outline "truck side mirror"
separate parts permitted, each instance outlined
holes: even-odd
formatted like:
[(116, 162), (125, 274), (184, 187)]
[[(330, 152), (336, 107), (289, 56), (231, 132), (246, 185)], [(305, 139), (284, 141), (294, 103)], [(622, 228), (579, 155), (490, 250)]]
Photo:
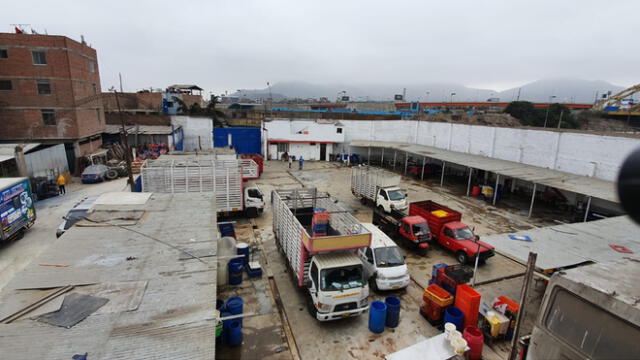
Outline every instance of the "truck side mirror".
[(312, 281), (310, 280), (306, 280), (305, 282), (305, 286), (309, 289), (311, 289), (313, 285)]
[(475, 235), (475, 240), (478, 241), (480, 240), (480, 236), (479, 235)]

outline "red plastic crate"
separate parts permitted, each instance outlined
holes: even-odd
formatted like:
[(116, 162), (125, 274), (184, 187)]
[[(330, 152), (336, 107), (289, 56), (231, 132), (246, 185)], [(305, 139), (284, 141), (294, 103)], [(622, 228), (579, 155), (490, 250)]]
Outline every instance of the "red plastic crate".
[[(499, 303), (496, 304), (498, 304), (502, 303), (507, 305), (507, 310), (513, 314), (516, 315), (519, 309), (519, 304), (511, 299), (505, 296), (498, 296)], [(494, 306), (496, 305), (495, 303)]]
[(481, 297), (481, 295), (468, 285), (462, 284), (457, 286), (455, 301), (455, 306), (461, 310), (464, 314), (464, 328), (469, 327), (467, 326), (477, 327), (479, 308)]
[(437, 323), (441, 322), (443, 318), (444, 308), (439, 306), (431, 300), (427, 298), (426, 300), (423, 298), (425, 301), (422, 307), (422, 311), (426, 314), (427, 318), (433, 323)]

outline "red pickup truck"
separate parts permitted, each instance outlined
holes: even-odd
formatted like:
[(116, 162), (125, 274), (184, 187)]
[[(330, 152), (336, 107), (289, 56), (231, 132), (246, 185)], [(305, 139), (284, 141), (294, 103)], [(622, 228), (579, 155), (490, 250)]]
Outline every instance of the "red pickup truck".
[(453, 252), (460, 263), (465, 264), (477, 256), (478, 250), (480, 251), (479, 260), (483, 262), (490, 257), (495, 255), (494, 248), (490, 245), (479, 240), (479, 236), (475, 235), (468, 225), (461, 222), (462, 217), (461, 213), (439, 204), (430, 200), (425, 201), (414, 202), (409, 205), (409, 214), (423, 217), (427, 222), (432, 233), (439, 244), (445, 248)]

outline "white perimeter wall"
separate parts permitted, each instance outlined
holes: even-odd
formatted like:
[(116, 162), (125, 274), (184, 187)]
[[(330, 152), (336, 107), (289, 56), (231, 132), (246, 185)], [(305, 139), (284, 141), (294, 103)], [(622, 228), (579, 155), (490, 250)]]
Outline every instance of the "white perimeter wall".
[(213, 149), (213, 121), (209, 118), (186, 116), (176, 115), (171, 117), (171, 122), (174, 126), (178, 125), (182, 127), (184, 140), (183, 143), (183, 147), (184, 151), (192, 151), (200, 148), (205, 149)]
[(352, 140), (387, 141), (412, 143), (518, 162), (611, 181), (615, 181), (622, 162), (631, 151), (640, 145), (640, 139), (565, 132), (505, 128), (407, 120), (380, 121), (358, 120), (339, 120), (344, 126), (345, 142), (335, 147), (334, 152), (348, 152), (348, 145)]
[[(288, 154), (296, 157), (297, 160), (301, 155), (306, 160), (324, 160), (329, 161), (329, 154), (331, 154), (333, 150), (333, 144), (326, 144), (326, 151), (325, 158), (323, 159), (320, 158), (321, 153), (320, 149), (322, 144), (316, 143), (312, 146), (311, 143), (289, 143), (289, 149)], [(277, 143), (269, 144), (269, 159), (274, 160), (280, 159), (283, 153), (284, 152), (277, 152)]]
[(314, 120), (301, 120), (276, 119), (263, 122), (263, 127), (267, 130), (263, 132), (268, 139), (279, 140), (314, 142), (316, 141), (341, 143), (345, 141), (344, 128), (342, 133), (338, 133), (338, 129), (344, 126), (338, 126), (332, 123), (319, 123)]

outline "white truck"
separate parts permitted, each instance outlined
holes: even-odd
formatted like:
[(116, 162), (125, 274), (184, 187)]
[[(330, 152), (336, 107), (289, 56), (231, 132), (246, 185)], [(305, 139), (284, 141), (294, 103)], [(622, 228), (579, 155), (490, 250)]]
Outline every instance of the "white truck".
[[(356, 253), (358, 249), (370, 246), (372, 234), (349, 213), (326, 194), (310, 188), (288, 190), (273, 190), (271, 199), (273, 208), (273, 228), (278, 248), (284, 255), (297, 286), (306, 290), (307, 296), (307, 307), (311, 316), (320, 321), (326, 321), (360, 315), (368, 310), (368, 299), (369, 291), (362, 263)], [(322, 213), (326, 221), (324, 231), (320, 236), (314, 226), (317, 213)]]
[(404, 261), (404, 258), (395, 242), (388, 237), (385, 233), (376, 226), (371, 223), (363, 223), (362, 225), (371, 232), (372, 236), (371, 246), (358, 251), (364, 265), (366, 276), (369, 280), (370, 287), (374, 290), (395, 290), (405, 288), (409, 285), (410, 277), (407, 266)]
[(548, 284), (538, 317), (529, 340), (528, 350), (526, 354), (526, 360), (566, 359), (637, 359), (640, 353), (640, 288), (637, 281), (640, 274), (640, 259), (631, 256), (617, 261), (587, 265), (555, 273)]
[(194, 155), (164, 155), (156, 160), (146, 160), (141, 168), (142, 192), (174, 193), (195, 192), (215, 192), (216, 203), (218, 214), (222, 216), (240, 212), (244, 212), (246, 216), (251, 218), (256, 217), (264, 211), (264, 197), (258, 186), (244, 186), (242, 161), (236, 159), (224, 160), (216, 160), (210, 157)]
[(365, 166), (352, 167), (351, 182), (351, 190), (352, 194), (361, 200), (363, 204), (371, 202), (379, 209), (389, 214), (392, 210), (398, 210), (402, 211), (408, 208), (407, 195), (399, 186), (401, 180), (401, 176), (382, 169)]

